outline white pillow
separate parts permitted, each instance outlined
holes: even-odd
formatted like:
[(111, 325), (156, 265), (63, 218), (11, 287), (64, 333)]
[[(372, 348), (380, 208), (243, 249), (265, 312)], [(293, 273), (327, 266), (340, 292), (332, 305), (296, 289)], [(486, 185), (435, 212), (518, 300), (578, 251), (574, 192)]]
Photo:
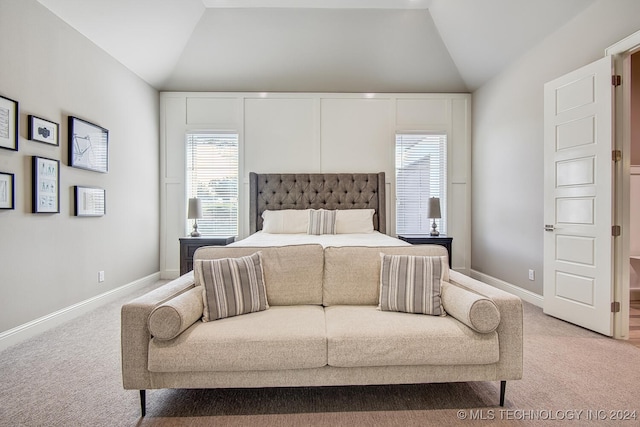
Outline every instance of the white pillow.
[(263, 227), (262, 231), (266, 233), (279, 234), (290, 234), (307, 233), (309, 221), (309, 210), (298, 210), (288, 209), (286, 210), (266, 210), (262, 213), (263, 223)]
[(336, 234), (355, 233), (370, 233), (374, 231), (373, 224), (373, 217), (375, 210), (373, 209), (347, 209), (343, 210), (337, 210), (336, 219)]

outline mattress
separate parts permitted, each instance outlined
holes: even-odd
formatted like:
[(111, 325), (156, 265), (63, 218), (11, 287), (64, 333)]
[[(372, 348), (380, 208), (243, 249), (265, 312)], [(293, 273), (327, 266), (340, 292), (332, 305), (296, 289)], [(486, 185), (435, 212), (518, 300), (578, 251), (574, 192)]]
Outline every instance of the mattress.
[(383, 246), (408, 246), (411, 244), (376, 231), (369, 233), (341, 234), (325, 234), (319, 235), (297, 234), (272, 234), (259, 231), (244, 239), (234, 242), (228, 246), (262, 247), (298, 245), (305, 244), (319, 244), (325, 247), (356, 246), (374, 247)]

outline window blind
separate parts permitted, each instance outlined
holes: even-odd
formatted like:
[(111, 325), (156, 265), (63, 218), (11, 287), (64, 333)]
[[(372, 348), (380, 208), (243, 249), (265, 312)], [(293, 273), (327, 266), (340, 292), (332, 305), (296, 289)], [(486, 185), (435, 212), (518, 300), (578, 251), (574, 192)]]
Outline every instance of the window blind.
[[(204, 218), (198, 219), (198, 229), (203, 236), (238, 236), (238, 133), (210, 132), (199, 132), (197, 133), (188, 133), (186, 137), (186, 158), (187, 168), (186, 190), (188, 198), (196, 197), (201, 200)], [(187, 220), (186, 230), (191, 230), (193, 220)]]
[(436, 133), (408, 134), (396, 134), (395, 156), (396, 164), (396, 234), (429, 234), (432, 220), (427, 217), (428, 201), (430, 197), (440, 197), (441, 219), (437, 219), (438, 231), (442, 234), (446, 234), (447, 228), (446, 218), (447, 212), (447, 138), (445, 133)]

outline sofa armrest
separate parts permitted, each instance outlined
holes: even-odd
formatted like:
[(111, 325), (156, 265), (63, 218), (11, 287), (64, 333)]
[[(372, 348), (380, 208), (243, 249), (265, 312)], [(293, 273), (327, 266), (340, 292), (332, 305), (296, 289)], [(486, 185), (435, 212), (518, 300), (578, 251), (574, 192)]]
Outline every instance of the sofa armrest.
[(499, 341), (499, 362), (497, 363), (496, 380), (522, 379), (523, 363), (523, 308), (521, 299), (514, 295), (472, 278), (455, 271), (450, 270), (450, 283), (457, 286), (490, 299), (495, 303), (500, 313), (500, 322), (496, 330)]
[(148, 369), (148, 348), (151, 335), (148, 329), (148, 317), (154, 308), (194, 287), (193, 271), (184, 275), (161, 286), (154, 290), (123, 305), (121, 311), (121, 348), (123, 384), (125, 389), (133, 389), (144, 390), (152, 387), (150, 375)]

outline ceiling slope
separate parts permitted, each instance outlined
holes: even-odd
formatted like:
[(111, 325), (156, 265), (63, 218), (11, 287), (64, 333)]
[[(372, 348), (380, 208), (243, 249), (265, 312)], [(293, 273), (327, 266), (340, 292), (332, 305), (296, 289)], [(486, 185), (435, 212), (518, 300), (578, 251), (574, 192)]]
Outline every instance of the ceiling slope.
[(427, 10), (398, 10), (274, 9), (257, 8), (253, 9), (209, 9), (203, 15), (164, 87), (171, 90), (349, 92), (464, 92), (466, 87), (440, 37)]
[(424, 9), (428, 8), (432, 0), (201, 0), (206, 7), (215, 8), (300, 8), (323, 9)]
[(432, 0), (429, 10), (444, 42), (463, 79), (471, 91), (475, 90), (522, 54), (559, 28), (595, 1), (593, 0)]
[(37, 0), (55, 14), (154, 87), (159, 88), (181, 54), (195, 26), (205, 10), (202, 0)]
[(229, 91), (325, 91), (348, 92), (452, 92), (471, 91), (482, 85), (524, 52), (590, 5), (594, 0), (148, 0), (37, 0), (158, 90)]

